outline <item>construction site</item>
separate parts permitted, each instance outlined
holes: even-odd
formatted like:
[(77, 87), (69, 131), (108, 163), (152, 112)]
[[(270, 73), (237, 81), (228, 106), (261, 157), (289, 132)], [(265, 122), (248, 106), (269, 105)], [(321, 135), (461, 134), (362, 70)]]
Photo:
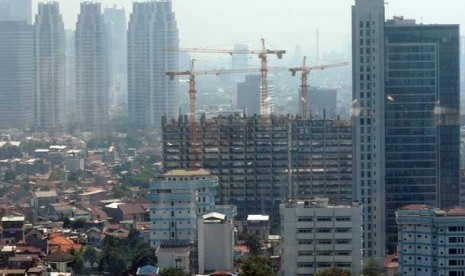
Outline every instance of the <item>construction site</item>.
[[(188, 76), (189, 80), (189, 103), (190, 109), (188, 115), (180, 115), (178, 119), (171, 120), (165, 117), (162, 122), (163, 170), (168, 171), (175, 169), (206, 169), (219, 178), (219, 187), (217, 203), (223, 205), (236, 205), (239, 219), (244, 219), (250, 214), (267, 214), (274, 218), (279, 218), (279, 204), (291, 198), (329, 197), (333, 203), (346, 203), (352, 201), (352, 134), (350, 121), (343, 121), (338, 118), (328, 118), (324, 115), (318, 117), (308, 113), (309, 89), (308, 79), (311, 71), (346, 66), (348, 62), (344, 62), (307, 67), (305, 56), (301, 66), (288, 68), (282, 67), (268, 67), (268, 60), (271, 55), (281, 59), (286, 50), (268, 50), (262, 38), (262, 50), (237, 50), (190, 48), (175, 49), (180, 52), (235, 55), (242, 54), (257, 55), (261, 62), (261, 68), (200, 71), (194, 70), (196, 60), (192, 59), (189, 70), (166, 73), (173, 82), (176, 77)], [(225, 116), (221, 115), (211, 118), (196, 113), (196, 76), (260, 72), (261, 83), (259, 92), (260, 114), (248, 115), (246, 111)], [(286, 70), (294, 76), (301, 73), (301, 83), (299, 91), (299, 106), (300, 114), (288, 115), (277, 115), (273, 112), (271, 96), (268, 92), (268, 72)]]

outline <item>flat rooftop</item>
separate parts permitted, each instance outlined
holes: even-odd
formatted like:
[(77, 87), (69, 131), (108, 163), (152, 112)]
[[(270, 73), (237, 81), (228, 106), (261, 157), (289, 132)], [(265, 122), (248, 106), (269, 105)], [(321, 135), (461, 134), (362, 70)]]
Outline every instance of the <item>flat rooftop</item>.
[(164, 174), (163, 176), (204, 176), (211, 175), (210, 171), (204, 169), (192, 170), (187, 170), (175, 169), (177, 170), (172, 170)]

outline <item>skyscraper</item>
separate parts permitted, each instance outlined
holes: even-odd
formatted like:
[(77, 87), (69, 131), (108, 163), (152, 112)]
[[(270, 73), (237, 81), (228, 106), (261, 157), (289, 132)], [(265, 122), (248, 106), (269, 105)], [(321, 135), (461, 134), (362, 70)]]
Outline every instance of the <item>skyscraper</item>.
[(26, 21), (29, 26), (32, 22), (32, 7), (31, 0), (0, 0), (0, 21)]
[[(233, 54), (231, 57), (231, 68), (234, 70), (247, 69), (249, 66), (249, 55), (245, 54)], [(237, 51), (248, 51), (248, 46), (243, 44), (235, 44), (234, 46), (234, 50)], [(233, 80), (237, 82), (240, 81), (244, 81), (245, 75), (246, 74), (232, 74), (231, 76)]]
[(460, 102), (459, 51), (459, 25), (417, 25), (414, 20), (405, 20), (401, 17), (386, 21), (385, 34), (385, 66), (386, 71), (385, 86), (385, 126), (386, 130), (385, 143), (385, 165), (387, 246), (388, 251), (393, 252), (397, 245), (397, 228), (395, 220), (395, 210), (410, 204), (423, 204), (443, 208), (459, 205), (460, 145), (459, 106)]
[(47, 129), (59, 129), (65, 126), (66, 82), (66, 49), (64, 25), (59, 9), (59, 2), (52, 2), (50, 3), (40, 3), (38, 13), (35, 20), (34, 33), (34, 45), (35, 95), (34, 100), (35, 122), (37, 127)]
[(103, 17), (101, 13), (101, 7), (100, 3), (82, 2), (81, 9), (76, 26), (75, 41), (76, 86), (77, 116), (82, 130), (92, 131), (97, 133), (105, 130), (108, 122), (108, 91), (106, 71), (106, 59)]
[(364, 254), (380, 260), (386, 252), (392, 253), (397, 248), (397, 232), (395, 220), (395, 210), (409, 204), (426, 204), (442, 208), (459, 204), (459, 101), (459, 33), (457, 25), (416, 25), (414, 20), (405, 20), (401, 17), (397, 17), (385, 23), (383, 1), (358, 0), (353, 8), (353, 97), (354, 157), (355, 197), (363, 203)]
[(376, 258), (380, 262), (385, 254), (385, 225), (384, 148), (384, 60), (384, 0), (357, 0), (352, 9), (352, 47), (353, 55), (352, 59), (353, 71), (353, 112), (352, 116), (354, 159), (354, 198), (360, 200), (363, 206), (363, 242), (364, 256)]
[(161, 129), (161, 121), (163, 116), (174, 117), (176, 113), (176, 95), (178, 84), (167, 77), (166, 71), (178, 71), (178, 54), (176, 50), (179, 46), (178, 31), (171, 1), (147, 1), (133, 4), (133, 12), (130, 17), (128, 32), (128, 105), (130, 122), (134, 127), (144, 129)]
[(109, 100), (110, 104), (118, 104), (127, 103), (127, 27), (125, 9), (114, 6), (111, 8), (105, 8), (103, 14), (105, 26), (105, 34), (108, 58), (107, 59), (109, 90)]
[(66, 44), (66, 87), (67, 113), (68, 115), (76, 113), (76, 84), (75, 79), (76, 81), (75, 60), (75, 30), (65, 30)]
[(34, 81), (33, 64), (33, 28), (24, 21), (6, 21), (0, 23), (0, 122), (0, 128), (24, 128), (31, 127), (33, 123), (33, 85)]

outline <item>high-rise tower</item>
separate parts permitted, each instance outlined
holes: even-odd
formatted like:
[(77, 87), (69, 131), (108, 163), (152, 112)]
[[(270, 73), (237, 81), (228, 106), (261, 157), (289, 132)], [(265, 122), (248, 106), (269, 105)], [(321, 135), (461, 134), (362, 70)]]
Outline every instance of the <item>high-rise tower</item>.
[(111, 8), (105, 8), (103, 14), (105, 26), (106, 49), (108, 57), (107, 60), (109, 89), (109, 100), (110, 104), (118, 104), (127, 103), (127, 25), (125, 11), (124, 9), (114, 6)]
[(385, 67), (386, 72), (385, 83), (385, 127), (386, 131), (385, 140), (386, 231), (388, 252), (396, 251), (397, 244), (397, 226), (395, 220), (395, 211), (407, 205), (416, 204), (424, 204), (440, 208), (448, 208), (459, 204), (460, 137), (459, 106), (460, 101), (459, 54), (459, 25), (417, 25), (414, 20), (405, 20), (400, 16), (386, 22), (385, 29)]
[(26, 21), (29, 26), (32, 22), (32, 5), (31, 0), (0, 0), (0, 21)]
[(33, 64), (33, 31), (32, 26), (27, 24), (26, 21), (8, 21), (0, 22), (0, 128), (17, 128), (21, 129), (31, 127), (33, 123), (33, 85), (34, 81)]
[(171, 1), (164, 0), (160, 1), (137, 2), (133, 4), (133, 12), (130, 17), (128, 32), (128, 103), (130, 123), (136, 128), (147, 129), (152, 128), (161, 130), (161, 121), (163, 116), (174, 117), (176, 113), (176, 96), (178, 84), (167, 77), (165, 72), (178, 70), (178, 55), (176, 51), (179, 46), (178, 31)]
[(101, 13), (101, 7), (100, 3), (82, 2), (81, 9), (76, 26), (75, 41), (76, 87), (77, 115), (81, 129), (91, 131), (98, 133), (106, 129), (108, 121), (108, 94), (106, 57), (104, 33), (104, 26), (103, 17)]
[(397, 17), (384, 23), (384, 1), (358, 0), (353, 8), (353, 108), (352, 120), (354, 129), (354, 160), (355, 198), (363, 203), (364, 257), (373, 257), (381, 261), (383, 254), (395, 252), (397, 245), (397, 230), (395, 220), (395, 210), (411, 204), (425, 204), (442, 208), (459, 204), (459, 101), (459, 32), (458, 25), (416, 25), (414, 20), (405, 20), (401, 17)]
[(353, 55), (352, 59), (353, 71), (353, 112), (352, 116), (354, 156), (354, 198), (360, 200), (363, 205), (363, 241), (364, 257), (369, 256), (381, 261), (385, 253), (385, 219), (384, 148), (384, 110), (385, 98), (384, 86), (384, 0), (357, 0), (352, 9), (352, 47)]
[(34, 30), (34, 45), (35, 95), (34, 99), (35, 123), (37, 127), (50, 130), (63, 128), (65, 124), (66, 83), (66, 63), (65, 34), (63, 21), (59, 9), (59, 2), (52, 2), (50, 3), (40, 3), (38, 13), (36, 16)]

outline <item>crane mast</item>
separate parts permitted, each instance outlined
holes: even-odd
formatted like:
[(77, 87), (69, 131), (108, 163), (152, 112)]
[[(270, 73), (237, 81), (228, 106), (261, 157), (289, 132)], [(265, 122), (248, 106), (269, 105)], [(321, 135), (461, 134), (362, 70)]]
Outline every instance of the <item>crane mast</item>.
[[(190, 148), (191, 154), (190, 167), (193, 171), (197, 166), (196, 151), (197, 138), (196, 119), (196, 92), (197, 94), (195, 75), (215, 75), (235, 73), (243, 73), (256, 72), (260, 70), (260, 69), (255, 68), (226, 70), (224, 69), (205, 71), (195, 71), (194, 68), (195, 59), (192, 59), (190, 65), (190, 69), (186, 71), (174, 71), (166, 72), (166, 75), (170, 77), (170, 80), (174, 80), (175, 76), (189, 76), (189, 101), (190, 111), (189, 115), (190, 137)], [(283, 67), (271, 67), (266, 70), (273, 71), (281, 71), (287, 69)]]
[(236, 54), (257, 54), (261, 61), (261, 67), (260, 71), (261, 75), (260, 103), (260, 112), (262, 116), (269, 116), (268, 104), (269, 100), (268, 91), (267, 78), (269, 69), (267, 65), (268, 61), (268, 55), (277, 55), (278, 59), (282, 59), (282, 56), (287, 52), (284, 50), (271, 50), (267, 49), (265, 44), (265, 40), (263, 37), (261, 40), (262, 47), (261, 50), (238, 50), (218, 49), (196, 48), (190, 48), (168, 49), (168, 51), (188, 52), (199, 53), (208, 53), (227, 54), (231, 55)]
[(349, 65), (349, 62), (343, 62), (331, 64), (321, 65), (309, 67), (306, 66), (306, 58), (304, 55), (303, 60), (302, 67), (289, 68), (289, 69), (294, 77), (299, 70), (301, 73), (301, 81), (300, 100), (299, 98), (300, 106), (300, 112), (302, 119), (308, 119), (308, 76), (311, 71), (318, 70), (324, 70), (326, 69), (340, 67)]

